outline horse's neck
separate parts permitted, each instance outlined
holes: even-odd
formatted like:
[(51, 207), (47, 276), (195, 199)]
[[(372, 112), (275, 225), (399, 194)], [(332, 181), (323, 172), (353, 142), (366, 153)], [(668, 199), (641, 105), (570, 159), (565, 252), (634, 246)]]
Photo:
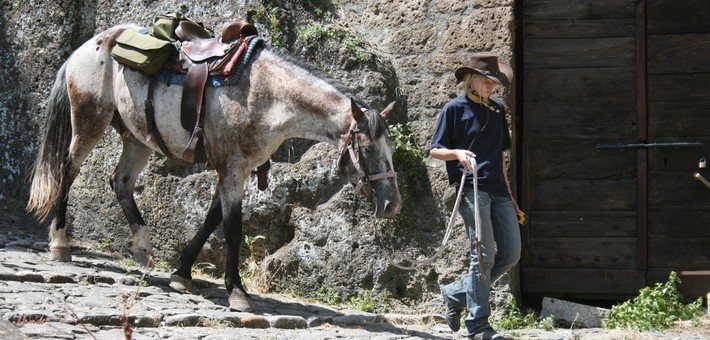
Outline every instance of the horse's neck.
[(296, 137), (338, 144), (341, 136), (348, 131), (352, 117), (350, 113), (350, 98), (326, 81), (277, 54), (270, 51), (265, 59), (269, 71), (276, 80), (270, 87), (276, 100), (273, 107), (278, 107), (278, 114), (281, 120), (286, 124), (285, 128), (288, 132), (288, 138)]

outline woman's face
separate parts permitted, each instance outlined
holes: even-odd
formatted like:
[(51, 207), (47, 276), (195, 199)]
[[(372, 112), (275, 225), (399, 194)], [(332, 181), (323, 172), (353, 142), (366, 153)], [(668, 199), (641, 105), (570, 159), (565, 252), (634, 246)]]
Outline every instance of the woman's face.
[(477, 74), (473, 76), (471, 83), (471, 91), (478, 94), (483, 97), (488, 98), (496, 88), (497, 84), (493, 81), (487, 77)]

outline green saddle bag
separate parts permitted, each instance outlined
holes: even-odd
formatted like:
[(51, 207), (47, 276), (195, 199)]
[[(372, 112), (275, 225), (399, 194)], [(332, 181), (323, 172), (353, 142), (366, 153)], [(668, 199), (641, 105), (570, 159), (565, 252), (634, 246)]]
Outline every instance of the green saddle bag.
[(143, 34), (133, 29), (127, 29), (116, 38), (116, 45), (112, 48), (111, 53), (112, 57), (118, 62), (129, 67), (140, 70), (150, 75), (157, 73), (162, 66), (174, 51), (176, 50), (170, 41), (159, 39), (148, 34)]

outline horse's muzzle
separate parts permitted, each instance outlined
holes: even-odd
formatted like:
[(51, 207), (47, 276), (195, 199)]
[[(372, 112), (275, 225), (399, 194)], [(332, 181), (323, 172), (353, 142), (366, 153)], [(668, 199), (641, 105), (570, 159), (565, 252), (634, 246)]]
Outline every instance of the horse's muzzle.
[(383, 204), (381, 209), (377, 209), (375, 214), (377, 218), (385, 218), (390, 219), (394, 218), (401, 209), (401, 204), (393, 202), (389, 200), (384, 200)]

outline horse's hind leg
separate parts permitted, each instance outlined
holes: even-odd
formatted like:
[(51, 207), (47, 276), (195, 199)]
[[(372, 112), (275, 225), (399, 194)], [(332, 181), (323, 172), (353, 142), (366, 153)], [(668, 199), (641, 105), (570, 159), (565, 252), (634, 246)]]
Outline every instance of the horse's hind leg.
[(196, 260), (199, 253), (208, 239), (217, 227), (222, 221), (222, 210), (220, 196), (218, 190), (213, 198), (205, 220), (202, 226), (181, 254), (179, 267), (171, 276), (170, 287), (181, 292), (192, 292), (191, 275), (192, 267)]
[[(64, 169), (64, 178), (63, 185), (59, 190), (55, 206), (56, 210), (49, 231), (49, 241), (51, 259), (66, 262), (71, 262), (70, 245), (67, 239), (66, 226), (66, 215), (68, 203), (69, 190), (79, 173), (81, 165), (101, 139), (104, 131), (111, 121), (104, 116), (95, 114), (101, 110), (93, 105), (81, 103), (72, 104), (72, 120), (74, 128)], [(90, 123), (82, 119), (90, 115)]]
[[(66, 214), (68, 202), (68, 191), (70, 184), (60, 190), (59, 196), (57, 200), (55, 214), (52, 220), (49, 230), (49, 239), (50, 255), (52, 260), (63, 262), (70, 262), (71, 260), (70, 245), (67, 238), (66, 231)], [(69, 181), (73, 182), (73, 179)]]
[(123, 149), (119, 162), (110, 179), (111, 186), (126, 217), (130, 226), (132, 234), (132, 249), (134, 260), (143, 265), (152, 267), (152, 259), (153, 251), (150, 239), (150, 234), (149, 229), (136, 205), (133, 194), (136, 180), (139, 174), (145, 166), (150, 158), (152, 150), (140, 143), (132, 137), (123, 138)]

